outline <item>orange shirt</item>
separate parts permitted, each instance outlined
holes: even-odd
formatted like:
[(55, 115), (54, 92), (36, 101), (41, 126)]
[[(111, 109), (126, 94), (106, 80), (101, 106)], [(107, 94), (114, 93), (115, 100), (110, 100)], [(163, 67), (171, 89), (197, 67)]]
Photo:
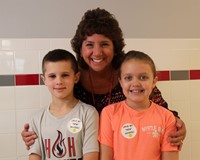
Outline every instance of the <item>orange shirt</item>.
[(152, 102), (152, 104), (147, 110), (140, 112), (134, 110), (126, 105), (125, 101), (120, 101), (122, 102), (112, 104), (104, 108), (102, 112), (101, 111), (100, 122), (99, 139), (100, 143), (108, 146), (113, 148), (114, 154), (114, 160), (160, 160), (161, 152), (168, 151), (178, 151), (178, 147), (170, 145), (167, 141), (169, 132), (173, 132), (177, 129), (175, 125), (176, 121), (174, 115), (168, 110)]

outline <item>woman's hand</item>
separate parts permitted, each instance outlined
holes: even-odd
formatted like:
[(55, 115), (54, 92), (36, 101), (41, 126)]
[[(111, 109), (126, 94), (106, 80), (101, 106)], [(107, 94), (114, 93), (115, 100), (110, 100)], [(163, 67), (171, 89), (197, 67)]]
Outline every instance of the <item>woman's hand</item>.
[(21, 133), (22, 138), (25, 143), (27, 150), (29, 150), (31, 145), (34, 144), (36, 137), (37, 139), (37, 134), (36, 136), (35, 132), (31, 131), (29, 131), (29, 124), (28, 123), (24, 125), (24, 129)]
[(171, 144), (171, 145), (175, 146), (179, 146), (179, 150), (181, 150), (183, 143), (184, 138), (185, 140), (186, 134), (186, 127), (184, 123), (181, 119), (177, 118), (176, 124), (177, 130), (178, 131), (169, 134), (169, 141)]

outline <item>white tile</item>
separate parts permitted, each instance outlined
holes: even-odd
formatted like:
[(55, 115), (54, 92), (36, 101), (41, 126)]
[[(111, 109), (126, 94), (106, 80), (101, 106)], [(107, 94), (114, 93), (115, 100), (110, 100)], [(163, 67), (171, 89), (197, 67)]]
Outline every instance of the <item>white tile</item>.
[(199, 104), (199, 97), (198, 99), (192, 100), (191, 101), (190, 114), (191, 112), (190, 117), (191, 121), (196, 122), (200, 122), (199, 116), (200, 110), (199, 106), (200, 102)]
[(14, 133), (16, 132), (16, 128), (15, 125), (16, 127), (15, 121), (16, 123), (15, 115), (15, 111), (13, 110), (11, 111), (0, 111), (0, 131), (1, 135), (3, 133)]
[(169, 39), (164, 41), (168, 44), (168, 46), (174, 49), (178, 49), (177, 50), (181, 49), (186, 50), (188, 49), (195, 50), (200, 48), (200, 39)]
[(42, 71), (42, 61), (44, 57), (50, 50), (42, 50), (44, 51), (39, 51), (39, 72), (41, 75)]
[(199, 160), (200, 159), (200, 155), (199, 151), (200, 141), (194, 141), (196, 142), (191, 142), (192, 145), (191, 146), (192, 150), (191, 148), (191, 154), (190, 152), (191, 156), (191, 160)]
[(4, 160), (4, 158), (9, 157), (16, 157), (16, 135), (14, 134), (0, 134), (0, 143), (1, 141), (0, 150), (0, 159), (3, 159)]
[(0, 37), (0, 50), (2, 50), (2, 39)]
[(28, 109), (16, 110), (16, 127), (17, 133), (21, 133), (23, 129), (25, 124), (28, 123), (30, 116), (38, 110), (39, 110), (39, 108), (37, 109)]
[(156, 66), (157, 70), (188, 70), (190, 65), (190, 62), (188, 61), (190, 58), (190, 57), (189, 53), (183, 53), (179, 50), (175, 50), (167, 49), (169, 50), (159, 51), (153, 51), (148, 53), (154, 61)]
[(16, 160), (28, 160), (28, 156), (18, 156), (18, 159)]
[(17, 160), (17, 157), (5, 157), (7, 158), (3, 157), (5, 158), (0, 158), (0, 160)]
[(169, 48), (168, 53), (166, 53), (166, 56), (170, 57), (168, 58), (170, 59), (162, 59), (162, 62), (167, 62), (167, 60), (169, 60), (168, 63), (169, 65), (170, 63), (169, 69), (172, 70), (188, 70), (190, 66), (190, 62), (187, 60), (189, 60), (191, 55), (190, 54), (189, 52), (185, 52), (184, 50), (170, 50)]
[(27, 39), (26, 42), (26, 49), (31, 50), (49, 50), (50, 48), (50, 39), (45, 39), (39, 38), (41, 39)]
[(1, 41), (2, 49), (3, 50), (10, 50), (12, 47), (12, 43), (10, 39), (4, 39)]
[(39, 72), (39, 55), (37, 51), (16, 51), (15, 54), (15, 73), (18, 74), (35, 74)]
[(189, 121), (190, 115), (190, 106), (189, 99), (184, 99), (186, 100), (179, 100), (181, 101), (175, 100), (173, 100), (171, 105), (168, 107), (172, 110), (177, 111), (180, 118), (186, 123), (190, 122)]
[(200, 121), (198, 122), (191, 122), (191, 137), (192, 135), (191, 141), (196, 142), (194, 141), (199, 141), (200, 143), (200, 135), (199, 137), (200, 129)]
[(170, 92), (171, 88), (171, 82), (169, 81), (158, 81), (157, 83), (157, 87), (161, 92), (162, 96), (164, 99), (168, 104), (170, 107), (171, 101), (171, 96)]
[(168, 43), (166, 39), (125, 39), (125, 43), (126, 43), (125, 49), (126, 51), (130, 50), (134, 50), (145, 51), (145, 52), (150, 51), (164, 50), (171, 48), (173, 47), (170, 44), (171, 40), (170, 39)]
[(41, 86), (40, 87), (40, 107), (44, 107), (48, 106), (51, 102), (52, 100), (51, 95), (48, 89), (45, 85)]
[(171, 100), (174, 101), (179, 101), (183, 100), (183, 102), (186, 98), (187, 100), (189, 96), (189, 81), (185, 80), (187, 81), (184, 80), (182, 81), (173, 81), (171, 84)]
[(188, 98), (190, 101), (190, 107), (191, 105), (190, 109), (191, 113), (190, 111), (191, 114), (190, 117), (191, 121), (200, 122), (199, 116), (200, 110), (199, 104), (200, 94), (200, 80), (193, 80), (195, 81), (190, 81), (189, 93), (189, 97)]
[(6, 75), (15, 73), (14, 72), (14, 53), (11, 51), (0, 51), (0, 67), (1, 65), (0, 70), (0, 75), (4, 75), (4, 74)]
[(191, 60), (190, 60), (192, 56), (193, 53), (199, 53), (200, 44), (200, 40), (179, 39), (124, 39), (127, 44), (125, 47), (125, 51), (132, 50), (137, 50), (142, 51), (146, 53), (152, 57), (159, 71), (160, 70), (167, 70), (165, 69), (172, 70), (187, 70), (191, 68), (189, 67), (195, 68), (199, 68), (199, 63), (198, 63), (199, 56), (200, 55), (196, 54), (192, 57), (195, 57), (195, 61)]
[(165, 51), (145, 51), (147, 52), (143, 51), (147, 54), (152, 58), (155, 64), (156, 68), (156, 70), (160, 71), (165, 70), (170, 70), (171, 68), (171, 55), (168, 54), (170, 53), (166, 51), (168, 50), (163, 50)]
[[(40, 61), (39, 59), (40, 63), (39, 64), (41, 65), (42, 60), (45, 55), (51, 50), (58, 49), (64, 49), (70, 52), (75, 56), (76, 56), (73, 50), (72, 51), (70, 40), (72, 39), (52, 39), (50, 42), (50, 48), (47, 50), (43, 50), (39, 52), (40, 54)], [(41, 70), (41, 67), (40, 68)]]
[(189, 96), (191, 97), (191, 101), (198, 100), (199, 100), (200, 96), (200, 80), (191, 80), (189, 83), (189, 93), (190, 95)]
[(190, 64), (190, 68), (188, 69), (195, 70), (200, 70), (200, 50), (193, 50), (195, 51), (190, 51), (190, 59), (189, 60)]
[(24, 141), (22, 139), (21, 134), (17, 134), (17, 155), (18, 157), (27, 156), (28, 158), (28, 152), (25, 145)]
[(70, 39), (52, 39), (50, 43), (51, 45), (51, 46), (50, 50), (57, 49), (71, 49)]
[(25, 39), (2, 39), (1, 44), (2, 42), (2, 50), (24, 50), (26, 46), (26, 44)]
[(38, 108), (40, 105), (39, 97), (40, 95), (39, 86), (18, 86), (14, 89), (16, 89), (16, 95), (15, 99), (16, 105), (16, 109), (34, 108)]
[(0, 105), (0, 110), (7, 110), (14, 109), (15, 107), (15, 92), (14, 87), (7, 87), (3, 86), (5, 87), (0, 87), (0, 98), (1, 96)]
[(200, 48), (200, 39), (159, 39), (136, 39), (126, 38), (125, 41), (126, 45), (125, 49), (128, 50), (132, 49), (139, 50), (161, 50), (159, 51), (171, 49), (176, 50), (183, 50), (188, 49), (195, 50)]
[(192, 148), (191, 150), (191, 144), (189, 140), (188, 142), (186, 138), (183, 143), (183, 145), (181, 151), (179, 153), (179, 160), (192, 160), (191, 157), (191, 152)]

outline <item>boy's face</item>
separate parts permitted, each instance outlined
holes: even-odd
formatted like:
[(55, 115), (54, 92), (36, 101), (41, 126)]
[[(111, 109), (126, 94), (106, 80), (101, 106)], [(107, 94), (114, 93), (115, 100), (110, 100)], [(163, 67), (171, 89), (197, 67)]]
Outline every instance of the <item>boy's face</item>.
[(122, 87), (124, 95), (126, 96), (128, 102), (133, 105), (136, 104), (146, 104), (148, 101), (149, 103), (149, 97), (152, 91), (156, 84), (157, 78), (154, 78), (152, 69), (151, 68), (150, 64), (144, 62), (140, 60), (130, 59), (122, 64), (121, 68), (120, 83)]
[(45, 72), (43, 76), (42, 77), (44, 83), (48, 88), (51, 94), (53, 99), (68, 99), (73, 97), (73, 92), (74, 84), (78, 82), (80, 75), (80, 73), (75, 74), (71, 66), (71, 62), (69, 61), (60, 61), (56, 62), (46, 62), (44, 66), (45, 68)]

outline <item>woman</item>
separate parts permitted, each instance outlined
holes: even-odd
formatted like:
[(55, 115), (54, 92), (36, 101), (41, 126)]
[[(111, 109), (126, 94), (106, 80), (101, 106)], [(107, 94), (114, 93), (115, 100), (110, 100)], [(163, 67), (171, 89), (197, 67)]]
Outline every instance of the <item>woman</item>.
[[(118, 81), (118, 70), (122, 59), (124, 55), (123, 49), (125, 45), (124, 41), (123, 34), (119, 26), (118, 22), (112, 14), (105, 10), (97, 8), (97, 9), (87, 11), (82, 18), (81, 22), (80, 22), (76, 31), (75, 35), (71, 41), (72, 48), (76, 54), (78, 62), (80, 68), (81, 76), (79, 83), (75, 87), (75, 97), (76, 97), (86, 103), (93, 105), (98, 110), (99, 114), (103, 108), (108, 104), (118, 102), (125, 99), (122, 90)], [(182, 146), (182, 140), (184, 140), (186, 133), (186, 129), (183, 121), (177, 118), (177, 126), (178, 131), (174, 133), (170, 133), (170, 144), (175, 145)], [(28, 132), (28, 124), (26, 124), (21, 134), (26, 145), (29, 148), (30, 145), (34, 143), (36, 136), (33, 132)], [(150, 98), (154, 102), (168, 109), (167, 103), (163, 99), (159, 90), (155, 87)], [(177, 117), (177, 112), (173, 112), (175, 115)]]

